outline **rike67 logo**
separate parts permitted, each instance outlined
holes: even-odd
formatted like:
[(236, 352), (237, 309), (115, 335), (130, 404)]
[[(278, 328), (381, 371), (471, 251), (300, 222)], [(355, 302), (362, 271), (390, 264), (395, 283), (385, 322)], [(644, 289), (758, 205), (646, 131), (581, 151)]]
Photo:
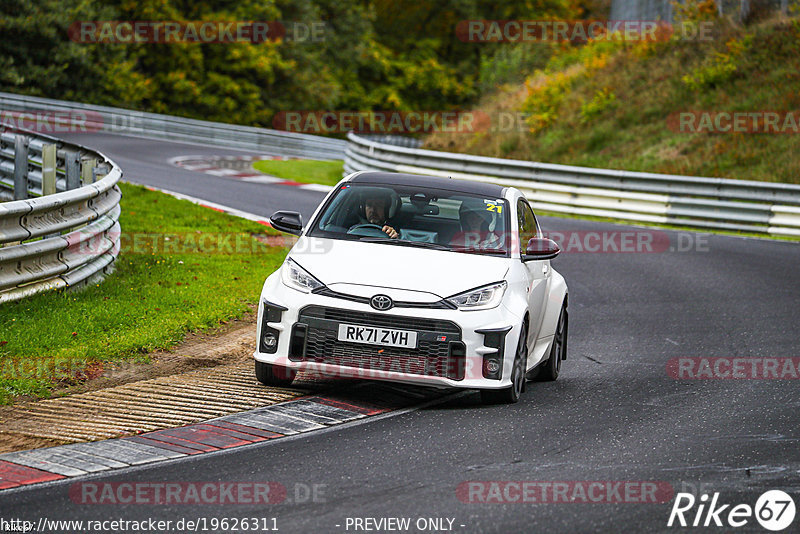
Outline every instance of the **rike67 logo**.
[(697, 500), (692, 493), (677, 493), (668, 521), (666, 526), (696, 527), (700, 526), (707, 527), (712, 526), (738, 528), (747, 525), (754, 517), (761, 526), (768, 530), (777, 532), (788, 528), (792, 523), (795, 517), (796, 509), (795, 503), (791, 496), (780, 490), (770, 490), (760, 496), (753, 507), (747, 504), (737, 504), (721, 503), (719, 499), (720, 495), (717, 491), (709, 501), (709, 494), (702, 494)]

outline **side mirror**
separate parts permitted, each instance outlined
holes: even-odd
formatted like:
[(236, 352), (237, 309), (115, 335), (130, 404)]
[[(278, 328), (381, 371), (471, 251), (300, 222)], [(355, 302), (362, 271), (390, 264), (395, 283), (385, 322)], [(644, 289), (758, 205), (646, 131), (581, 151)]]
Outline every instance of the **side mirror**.
[(303, 225), (302, 221), (302, 217), (299, 213), (290, 211), (276, 211), (270, 218), (270, 224), (277, 230), (299, 236), (302, 232)]
[(525, 252), (522, 257), (522, 261), (525, 262), (535, 260), (545, 260), (554, 258), (559, 254), (561, 250), (557, 243), (551, 239), (540, 237), (529, 239)]

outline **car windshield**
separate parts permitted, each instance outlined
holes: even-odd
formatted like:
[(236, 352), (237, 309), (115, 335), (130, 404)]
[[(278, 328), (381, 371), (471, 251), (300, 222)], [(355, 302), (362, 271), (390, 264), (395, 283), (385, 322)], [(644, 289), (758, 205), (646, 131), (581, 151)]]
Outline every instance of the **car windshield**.
[(499, 198), (491, 198), (460, 192), (396, 185), (343, 184), (329, 201), (308, 232), (310, 236), (384, 243), (392, 245), (419, 247), (487, 255), (508, 255), (508, 212), (506, 200)]

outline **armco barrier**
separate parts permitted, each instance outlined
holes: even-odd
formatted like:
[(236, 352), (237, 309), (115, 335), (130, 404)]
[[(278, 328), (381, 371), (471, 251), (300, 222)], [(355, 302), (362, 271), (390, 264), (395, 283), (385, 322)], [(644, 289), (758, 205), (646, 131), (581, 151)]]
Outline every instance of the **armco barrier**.
[(50, 289), (73, 287), (107, 273), (119, 253), (120, 228), (119, 223), (121, 193), (116, 184), (121, 179), (121, 170), (113, 162), (97, 152), (47, 136), (26, 132), (3, 130), (0, 134), (0, 200), (10, 200), (0, 203), (0, 303), (15, 300)]
[(0, 111), (17, 121), (16, 126), (31, 129), (39, 116), (37, 131), (58, 135), (58, 129), (81, 132), (101, 132), (173, 141), (195, 143), (255, 151), (262, 154), (314, 159), (343, 159), (346, 142), (344, 140), (270, 129), (250, 127), (100, 106), (0, 92)]
[(566, 214), (607, 217), (632, 221), (800, 237), (800, 186), (785, 184), (599, 169), (476, 156), (397, 146), (400, 141), (384, 136), (380, 142), (350, 132), (345, 153), (345, 173), (363, 170), (377, 170), (431, 175), (497, 183), (516, 187), (525, 193), (535, 209)]

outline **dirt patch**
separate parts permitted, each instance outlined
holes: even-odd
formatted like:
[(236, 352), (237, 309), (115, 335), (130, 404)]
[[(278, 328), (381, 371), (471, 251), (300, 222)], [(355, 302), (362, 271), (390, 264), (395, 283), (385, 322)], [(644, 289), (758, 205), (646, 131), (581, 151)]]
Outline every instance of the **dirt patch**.
[(99, 362), (91, 365), (81, 383), (56, 386), (49, 399), (42, 400), (22, 397), (16, 399), (13, 404), (0, 407), (0, 425), (5, 431), (0, 432), (0, 453), (58, 445), (66, 442), (60, 440), (8, 431), (10, 423), (19, 423), (28, 417), (28, 413), (57, 399), (106, 390), (127, 384), (149, 381), (161, 377), (181, 375), (207, 368), (240, 364), (245, 367), (252, 356), (255, 346), (256, 312), (252, 311), (241, 319), (231, 321), (209, 331), (188, 334), (184, 341), (169, 350), (161, 350), (151, 353), (149, 362), (126, 361), (114, 362)]
[[(241, 319), (231, 321), (209, 331), (197, 333), (189, 333), (181, 343), (170, 349), (155, 351), (149, 354), (150, 362), (125, 361), (103, 362), (101, 372), (77, 385), (65, 385), (55, 388), (52, 392), (51, 398), (60, 396), (97, 390), (137, 381), (183, 373), (200, 368), (211, 367), (251, 359), (255, 346), (255, 338), (256, 312), (251, 312)], [(0, 408), (0, 419), (3, 412)]]
[(50, 447), (64, 444), (66, 442), (51, 439), (47, 439), (17, 434), (4, 434), (0, 436), (0, 453), (10, 452), (40, 448)]

